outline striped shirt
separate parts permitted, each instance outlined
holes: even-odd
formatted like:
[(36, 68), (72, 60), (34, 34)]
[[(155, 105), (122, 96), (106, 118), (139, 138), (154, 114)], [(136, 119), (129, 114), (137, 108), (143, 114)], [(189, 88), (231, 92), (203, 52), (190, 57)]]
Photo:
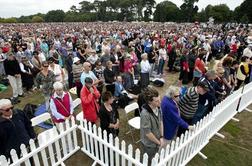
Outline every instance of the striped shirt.
[(199, 95), (196, 91), (196, 87), (192, 87), (188, 89), (188, 91), (182, 98), (179, 102), (178, 104), (181, 114), (182, 117), (186, 119), (192, 119), (195, 113), (198, 108)]

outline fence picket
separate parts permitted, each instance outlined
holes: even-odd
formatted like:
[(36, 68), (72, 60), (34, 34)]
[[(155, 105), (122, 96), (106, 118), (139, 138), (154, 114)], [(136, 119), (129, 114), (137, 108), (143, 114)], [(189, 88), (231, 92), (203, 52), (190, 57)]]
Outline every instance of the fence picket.
[[(51, 157), (49, 157), (51, 164), (50, 165), (56, 164), (55, 163), (55, 158), (53, 148), (51, 143), (49, 146), (48, 144), (49, 156)], [(48, 137), (50, 136), (48, 135), (47, 135)]]
[(13, 163), (17, 162), (18, 160), (18, 156), (16, 152), (16, 150), (12, 149), (10, 152)]
[[(25, 145), (23, 143), (20, 147), (22, 155), (22, 156), (26, 156), (28, 153)], [(26, 160), (25, 161), (25, 165), (27, 166), (31, 166), (29, 158)]]
[[(62, 137), (61, 139), (61, 143), (63, 150), (63, 155), (66, 156), (67, 154), (66, 140), (65, 137)], [(64, 132), (64, 128), (63, 123), (60, 123), (59, 125), (59, 129), (60, 133), (63, 133)]]
[[(90, 140), (88, 134), (89, 133), (85, 133), (85, 137), (86, 143), (87, 147), (86, 145), (87, 149), (86, 149), (89, 153), (90, 151)], [(87, 129), (88, 129), (88, 124), (86, 119), (84, 119), (84, 128)]]
[[(110, 166), (114, 166), (114, 152), (112, 148), (108, 148), (110, 149), (109, 154)], [(110, 132), (109, 137), (109, 141), (110, 145), (114, 146), (112, 145), (114, 145), (113, 141), (114, 139), (112, 134)]]
[(146, 152), (143, 156), (143, 166), (148, 166), (148, 156)]
[[(121, 150), (125, 155), (126, 153), (126, 144), (124, 140), (121, 142)], [(121, 165), (124, 166), (126, 165), (125, 157), (123, 156), (122, 155), (121, 161)]]
[(1, 155), (0, 158), (0, 165), (4, 166), (8, 166), (9, 165), (7, 160), (5, 156), (3, 155)]
[[(140, 162), (140, 150), (138, 149), (136, 149), (135, 154), (135, 159)], [(136, 166), (137, 166), (137, 165), (136, 164)]]
[[(76, 149), (78, 145), (77, 137), (77, 133), (75, 129), (73, 132), (74, 145), (74, 149)], [(76, 124), (75, 119), (72, 115), (71, 120), (72, 126), (75, 126)]]
[[(181, 152), (178, 152), (175, 156), (175, 166), (177, 166), (179, 161), (178, 162), (179, 158), (179, 153)], [(176, 139), (175, 149), (177, 149), (178, 148), (180, 144), (179, 145), (180, 141), (180, 139), (178, 136)]]
[[(33, 157), (33, 161), (36, 166), (40, 166), (39, 157), (38, 159), (38, 154), (36, 153), (34, 153)], [(31, 154), (36, 148), (36, 147), (35, 143), (33, 139), (32, 138), (29, 142), (31, 151)]]
[[(99, 157), (98, 147), (98, 143), (97, 139), (94, 139), (95, 149), (95, 154), (98, 159)], [(98, 137), (97, 133), (97, 129), (96, 125), (93, 125), (93, 133), (94, 133), (96, 137)]]
[[(100, 160), (103, 162), (101, 163), (105, 163), (104, 158), (104, 147), (102, 143), (99, 143), (99, 147), (100, 151), (99, 149), (100, 155)], [(102, 131), (100, 127), (98, 129), (98, 137), (102, 139)]]
[[(120, 157), (118, 153), (116, 153), (115, 156), (115, 161), (116, 161), (115, 165), (117, 166), (121, 165), (119, 164), (120, 162)], [(117, 136), (115, 139), (115, 147), (118, 149), (120, 149), (119, 143), (119, 139)]]
[[(90, 134), (89, 137), (91, 149), (91, 153), (94, 157), (95, 156), (94, 149), (94, 139)], [(93, 133), (92, 129), (92, 125), (90, 121), (88, 124), (89, 128), (91, 131), (91, 133)]]
[[(181, 161), (182, 161), (184, 149), (181, 149), (179, 153), (178, 159), (178, 163), (176, 164), (180, 165)], [(183, 144), (184, 140), (184, 137), (183, 133), (180, 137), (179, 147), (180, 146)]]
[[(133, 157), (133, 148), (131, 144), (128, 146), (128, 153), (129, 157)], [(128, 166), (132, 166), (132, 162), (130, 161), (128, 161)]]
[[(108, 147), (104, 144), (105, 151), (104, 156), (105, 154), (105, 164), (108, 165), (109, 165), (108, 151)], [(104, 130), (103, 133), (103, 137), (104, 141), (108, 143), (107, 137), (108, 137), (106, 130)]]
[[(42, 148), (41, 153), (43, 164), (44, 166), (48, 166), (48, 163), (47, 156), (44, 148), (43, 150)], [(38, 135), (38, 140), (39, 142), (42, 141), (43, 137), (40, 135)]]
[[(72, 145), (73, 141), (71, 136), (71, 132), (70, 131), (67, 135), (67, 146), (68, 152), (67, 153), (71, 152), (73, 150), (73, 146)], [(68, 118), (65, 122), (66, 128), (66, 130), (69, 130), (70, 128), (70, 122)]]

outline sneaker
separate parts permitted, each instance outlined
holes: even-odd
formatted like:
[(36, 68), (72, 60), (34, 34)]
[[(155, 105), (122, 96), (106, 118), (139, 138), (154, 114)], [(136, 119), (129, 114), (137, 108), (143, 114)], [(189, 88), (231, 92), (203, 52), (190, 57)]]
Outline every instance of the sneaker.
[(24, 94), (20, 94), (22, 95), (18, 95), (18, 97), (24, 97)]

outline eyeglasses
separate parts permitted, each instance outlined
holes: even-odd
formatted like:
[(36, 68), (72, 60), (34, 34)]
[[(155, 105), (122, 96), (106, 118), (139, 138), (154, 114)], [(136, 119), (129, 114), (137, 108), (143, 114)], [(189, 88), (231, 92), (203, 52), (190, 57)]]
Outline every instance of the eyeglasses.
[(48, 66), (42, 66), (45, 67), (50, 67)]
[(1, 111), (8, 112), (14, 108), (13, 106), (9, 108), (8, 108), (4, 110), (5, 109), (0, 109)]

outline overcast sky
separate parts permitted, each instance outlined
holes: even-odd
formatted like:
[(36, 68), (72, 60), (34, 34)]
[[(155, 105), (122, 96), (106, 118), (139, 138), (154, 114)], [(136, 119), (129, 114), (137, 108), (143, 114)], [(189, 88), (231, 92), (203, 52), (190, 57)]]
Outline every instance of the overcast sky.
[[(0, 17), (5, 17), (3, 18), (10, 17), (19, 17), (22, 15), (28, 15), (35, 14), (39, 12), (42, 13), (46, 13), (50, 10), (63, 9), (61, 10), (68, 11), (71, 6), (74, 5), (79, 5), (77, 4), (83, 0), (0, 0)], [(214, 5), (219, 4), (226, 3), (233, 11), (233, 9), (241, 4), (243, 0), (199, 0), (198, 7), (199, 5), (200, 10), (210, 4)], [(169, 0), (175, 3), (179, 7), (183, 2), (183, 0)], [(156, 0), (157, 2), (158, 3), (164, 0)]]

